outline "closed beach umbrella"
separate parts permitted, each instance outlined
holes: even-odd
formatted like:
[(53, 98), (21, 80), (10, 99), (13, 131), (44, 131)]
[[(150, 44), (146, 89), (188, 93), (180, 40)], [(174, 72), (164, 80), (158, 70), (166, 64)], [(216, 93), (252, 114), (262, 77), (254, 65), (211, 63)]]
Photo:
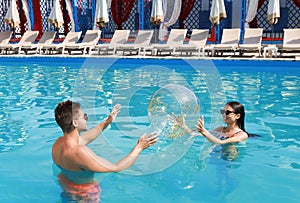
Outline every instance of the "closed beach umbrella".
[(269, 0), (268, 8), (267, 13), (268, 22), (272, 25), (271, 42), (273, 45), (274, 31), (274, 26), (278, 21), (278, 20), (280, 17), (280, 1), (278, 0)]
[(111, 8), (111, 4), (112, 0), (107, 0), (107, 7), (110, 8)]
[(215, 31), (214, 26), (218, 26), (222, 19), (223, 19), (227, 17), (224, 2), (224, 0), (212, 0), (212, 5), (211, 7), (209, 20), (210, 20), (213, 26), (212, 29), (212, 37), (218, 42), (220, 39), (220, 35), (218, 31), (217, 33), (216, 31), (217, 35), (215, 35)]
[(224, 0), (213, 0), (210, 12), (210, 20), (213, 25), (218, 25), (222, 19), (226, 18), (227, 17), (224, 2)]
[(18, 10), (16, 0), (11, 0), (11, 2), (10, 7), (9, 7), (4, 19), (4, 21), (10, 25), (13, 29), (20, 25), (20, 19)]
[[(75, 31), (75, 22), (73, 17), (73, 13), (72, 9), (71, 2), (70, 0), (65, 0), (66, 8), (69, 18), (69, 22), (68, 23), (70, 22), (71, 26), (71, 31)], [(66, 23), (65, 28), (65, 34), (68, 26)]]
[(155, 25), (159, 25), (162, 21), (163, 23), (164, 18), (163, 11), (163, 5), (162, 0), (152, 0), (152, 7), (150, 21)]
[(248, 28), (249, 28), (249, 23), (256, 17), (258, 5), (259, 0), (250, 0), (252, 1), (248, 1), (247, 10), (247, 12), (245, 20), (245, 27)]
[(107, 0), (96, 0), (96, 6), (95, 21), (99, 26), (100, 28), (105, 27), (107, 23), (109, 20), (108, 11)]
[(159, 26), (164, 20), (163, 8), (163, 4), (162, 0), (152, 0), (152, 8), (151, 12), (150, 21), (155, 26), (154, 35), (154, 43), (157, 43), (159, 36), (158, 37), (159, 33), (158, 30)]
[(268, 7), (268, 12), (267, 10), (268, 17), (267, 15), (268, 21), (269, 23), (274, 25), (275, 24), (277, 23), (279, 18), (280, 18), (280, 1), (278, 0), (269, 0)]
[(58, 29), (59, 28), (64, 24), (63, 14), (61, 9), (60, 2), (59, 0), (55, 0), (49, 16), (48, 19), (48, 21), (52, 24), (53, 24), (54, 27)]

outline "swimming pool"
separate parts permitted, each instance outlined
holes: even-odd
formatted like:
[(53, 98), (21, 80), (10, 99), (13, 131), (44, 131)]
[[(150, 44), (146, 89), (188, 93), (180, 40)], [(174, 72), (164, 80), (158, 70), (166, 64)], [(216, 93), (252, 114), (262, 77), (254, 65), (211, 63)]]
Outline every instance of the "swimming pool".
[[(1, 167), (0, 198), (2, 202), (61, 202), (61, 189), (56, 177), (57, 169), (52, 163), (51, 154), (51, 146), (61, 133), (55, 122), (53, 111), (58, 102), (71, 98), (80, 102), (89, 115), (88, 127), (92, 126), (106, 117), (112, 105), (119, 102), (124, 106), (116, 122), (90, 147), (98, 153), (111, 159), (129, 151), (141, 133), (149, 130), (150, 124), (147, 113), (148, 104), (153, 93), (165, 84), (172, 83), (184, 85), (192, 90), (196, 95), (201, 108), (200, 113), (204, 115), (207, 127), (211, 129), (222, 124), (218, 111), (228, 101), (237, 100), (244, 104), (246, 109), (246, 129), (251, 133), (260, 134), (261, 138), (250, 138), (245, 145), (238, 145), (239, 156), (236, 160), (230, 161), (223, 158), (220, 147), (215, 147), (211, 153), (207, 153), (205, 147), (210, 145), (201, 137), (195, 137), (189, 147), (178, 144), (173, 151), (165, 154), (170, 158), (178, 154), (171, 164), (150, 161), (139, 170), (135, 167), (122, 173), (97, 174), (96, 179), (102, 187), (101, 202), (298, 202), (300, 195), (298, 190), (300, 182), (300, 140), (299, 136), (300, 116), (300, 62), (284, 61), (229, 61), (139, 59), (95, 59), (73, 58), (20, 58), (2, 57), (0, 61), (0, 95), (1, 99), (0, 118), (0, 153)], [(156, 145), (142, 153), (147, 156), (155, 157), (159, 150)], [(158, 146), (165, 146), (167, 143), (159, 143)]]

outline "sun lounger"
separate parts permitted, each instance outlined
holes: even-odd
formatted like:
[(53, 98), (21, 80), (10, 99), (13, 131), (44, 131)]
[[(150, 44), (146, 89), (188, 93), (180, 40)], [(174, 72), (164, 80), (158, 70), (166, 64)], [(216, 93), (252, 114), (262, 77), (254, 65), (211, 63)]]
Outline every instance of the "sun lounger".
[(47, 50), (49, 54), (52, 54), (54, 52), (64, 54), (64, 50), (66, 45), (75, 44), (79, 39), (81, 35), (81, 31), (78, 32), (70, 31), (66, 36), (62, 43), (58, 44), (47, 44), (40, 47), (40, 49), (43, 53), (47, 53)]
[(100, 37), (101, 31), (102, 30), (87, 30), (85, 35), (81, 43), (77, 43), (68, 45), (68, 43), (65, 47), (65, 49), (70, 55), (72, 52), (73, 51), (81, 51), (84, 56), (86, 52), (87, 53), (89, 54), (90, 50), (90, 48), (95, 46), (98, 42)]
[(283, 30), (284, 32), (282, 48), (280, 50), (282, 55), (283, 52), (299, 52), (300, 50), (300, 29), (298, 28), (294, 29), (285, 29)]
[(214, 53), (217, 54), (220, 52), (222, 54), (227, 51), (228, 52), (234, 52), (238, 50), (238, 46), (240, 38), (240, 30), (239, 28), (236, 28), (232, 29), (223, 29), (223, 32), (221, 42), (222, 43), (218, 44), (212, 46), (213, 50)]
[(129, 52), (131, 55), (133, 51), (134, 52), (138, 55), (141, 51), (142, 49), (143, 51), (145, 46), (149, 46), (151, 40), (153, 35), (153, 30), (139, 30), (135, 40), (132, 44), (122, 44), (117, 46), (115, 52), (116, 54), (118, 51), (122, 51), (124, 56), (124, 52)]
[(46, 33), (45, 31), (37, 44), (25, 44), (21, 46), (21, 50), (22, 50), (26, 53), (24, 54), (28, 54), (29, 51), (34, 51), (35, 53), (40, 52), (38, 53), (42, 52), (40, 50), (43, 46), (52, 44), (53, 41), (55, 37), (56, 33), (55, 31), (47, 31)]
[(112, 39), (111, 39), (110, 43), (98, 44), (94, 47), (94, 50), (98, 50), (98, 53), (100, 56), (101, 50), (103, 54), (107, 54), (110, 52), (108, 51), (113, 51), (114, 54), (115, 52), (115, 50), (119, 45), (127, 43), (128, 38), (130, 33), (130, 30), (116, 30), (113, 35)]
[[(0, 32), (0, 46), (2, 45), (6, 45), (10, 43), (9, 42), (11, 38), (13, 32), (11, 31), (3, 31), (5, 32)], [(2, 52), (2, 48), (0, 51)]]
[(11, 38), (13, 32), (11, 31), (3, 31), (5, 32), (0, 32), (0, 45), (5, 45), (9, 44), (9, 42)]
[(263, 30), (262, 28), (246, 28), (244, 34), (243, 43), (241, 44), (239, 44), (239, 49), (240, 55), (243, 55), (243, 53), (248, 52), (258, 52), (260, 57), (262, 48), (261, 44), (262, 40)]
[(40, 31), (26, 31), (23, 35), (19, 42), (15, 44), (6, 44), (0, 45), (0, 50), (3, 50), (7, 55), (10, 51), (11, 52), (15, 53), (20, 54), (21, 48), (24, 45), (30, 45), (34, 44), (39, 32)]
[(178, 47), (175, 48), (175, 52), (177, 51), (183, 53), (183, 52), (188, 53), (197, 52), (197, 54), (199, 57), (201, 52), (203, 57), (204, 55), (204, 48), (206, 44), (209, 32), (209, 30), (207, 29), (193, 29), (191, 37), (188, 43), (189, 44), (183, 44), (182, 46)]
[(150, 50), (151, 50), (154, 55), (161, 55), (161, 53), (165, 52), (169, 52), (169, 54), (173, 54), (175, 53), (175, 49), (182, 46), (187, 32), (187, 29), (171, 29), (168, 39), (166, 43), (167, 44), (154, 44), (145, 48), (145, 51)]

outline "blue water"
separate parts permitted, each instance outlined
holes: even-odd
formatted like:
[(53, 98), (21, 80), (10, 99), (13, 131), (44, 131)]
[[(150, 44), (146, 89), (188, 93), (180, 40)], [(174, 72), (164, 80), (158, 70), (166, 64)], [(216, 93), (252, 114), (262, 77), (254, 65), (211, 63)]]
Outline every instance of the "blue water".
[[(68, 99), (72, 99), (81, 102), (83, 108), (89, 115), (88, 128), (100, 122), (106, 117), (114, 104), (121, 103), (123, 108), (117, 119), (90, 147), (100, 155), (112, 161), (129, 152), (141, 134), (151, 130), (147, 109), (152, 95), (164, 85), (172, 83), (186, 86), (194, 92), (200, 105), (200, 114), (204, 115), (206, 128), (212, 129), (223, 124), (221, 117), (218, 113), (225, 103), (232, 100), (237, 100), (244, 104), (246, 111), (246, 131), (257, 134), (262, 137), (248, 139), (247, 143), (237, 145), (239, 152), (238, 158), (230, 161), (224, 157), (220, 146), (213, 147), (202, 137), (197, 137), (190, 140), (161, 140), (157, 145), (145, 150), (135, 166), (121, 173), (97, 174), (96, 179), (102, 187), (101, 202), (238, 202), (298, 202), (300, 197), (299, 191), (300, 179), (300, 140), (299, 136), (300, 118), (300, 62), (284, 61), (234, 61), (134, 59), (95, 59), (73, 58), (0, 58), (0, 96), (1, 100), (0, 113), (0, 202), (61, 202), (61, 188), (56, 178), (57, 168), (53, 165), (51, 157), (51, 147), (55, 140), (62, 134), (55, 122), (53, 111), (58, 102)], [(160, 151), (165, 146), (163, 157)], [(213, 149), (209, 154), (208, 149)], [(167, 163), (169, 159), (174, 161)]]

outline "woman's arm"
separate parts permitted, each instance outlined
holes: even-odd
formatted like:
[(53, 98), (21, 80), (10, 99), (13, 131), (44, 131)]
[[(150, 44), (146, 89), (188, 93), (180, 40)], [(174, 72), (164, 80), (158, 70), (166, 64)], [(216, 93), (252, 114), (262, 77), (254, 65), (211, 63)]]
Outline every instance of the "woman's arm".
[(81, 144), (86, 145), (88, 144), (97, 138), (104, 130), (107, 126), (111, 124), (114, 119), (115, 121), (115, 119), (117, 115), (120, 111), (121, 106), (122, 105), (118, 104), (114, 106), (111, 112), (105, 121), (104, 121), (93, 128), (82, 135), (80, 136)]
[(173, 122), (174, 124), (172, 125), (176, 126), (180, 126), (183, 130), (186, 133), (191, 135), (192, 136), (196, 136), (200, 134), (195, 130), (191, 130), (187, 125), (185, 121), (185, 119), (184, 114), (181, 114), (181, 117), (178, 117), (176, 114), (172, 113), (172, 116), (174, 117), (169, 116), (169, 120)]
[[(221, 140), (213, 135), (208, 131), (205, 129), (204, 124), (204, 117), (202, 117), (202, 118), (198, 120), (198, 124), (197, 128), (198, 132), (200, 132), (205, 138), (211, 142), (218, 144), (221, 144), (234, 143), (242, 141), (248, 138), (248, 135), (244, 132), (239, 133), (235, 136), (227, 139), (225, 140)], [(220, 127), (216, 129), (216, 131), (220, 131), (221, 128), (222, 130), (222, 127)]]

